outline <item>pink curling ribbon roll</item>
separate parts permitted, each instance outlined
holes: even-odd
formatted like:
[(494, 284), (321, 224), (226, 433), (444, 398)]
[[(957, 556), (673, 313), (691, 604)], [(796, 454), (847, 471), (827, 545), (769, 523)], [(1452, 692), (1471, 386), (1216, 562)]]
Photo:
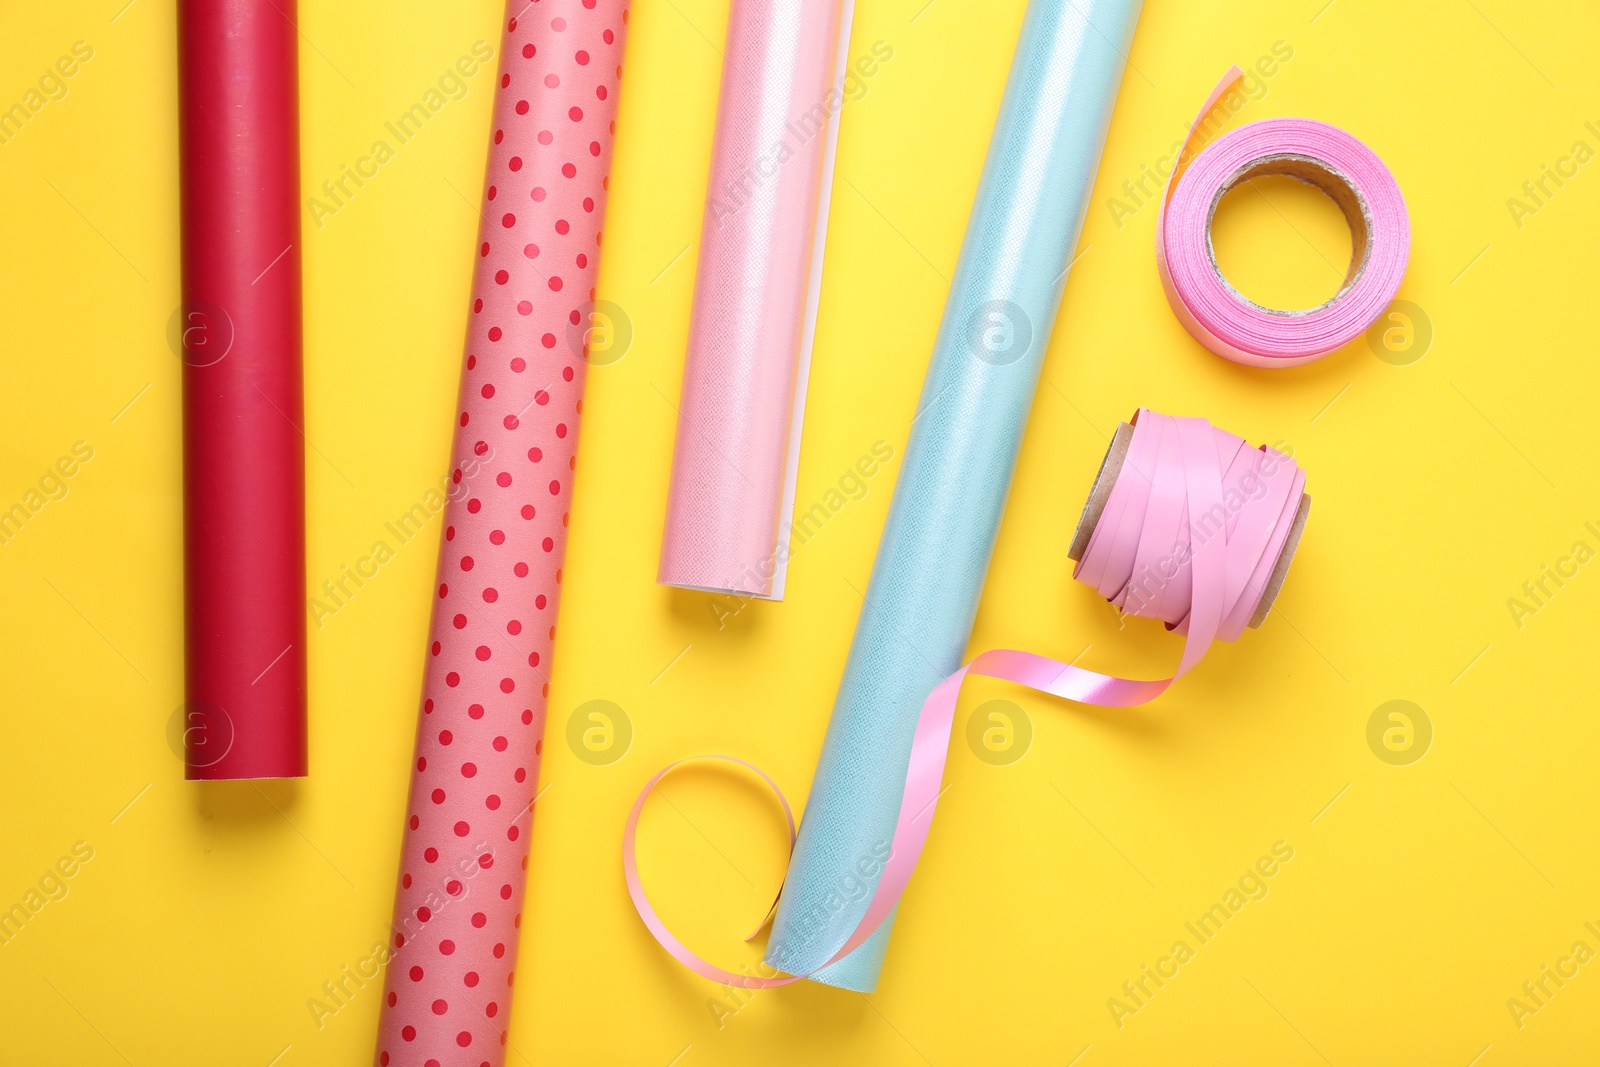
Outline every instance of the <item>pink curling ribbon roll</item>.
[[(1074, 575), (1128, 614), (1160, 620), (1187, 640), (1173, 676), (1157, 680), (1126, 679), (1085, 669), (1029, 652), (987, 650), (941, 681), (926, 699), (917, 724), (896, 827), (886, 857), (862, 878), (878, 881), (864, 918), (818, 970), (837, 962), (867, 940), (896, 906), (919, 860), (938, 802), (959, 691), (967, 676), (993, 677), (1085, 704), (1126, 708), (1153, 700), (1200, 662), (1215, 640), (1234, 640), (1249, 626), (1261, 624), (1282, 582), (1310, 512), (1304, 473), (1289, 455), (1264, 446), (1255, 447), (1200, 418), (1167, 417), (1142, 408), (1116, 435), (1094, 486), (1069, 553), (1078, 560)], [(806, 975), (755, 975), (731, 971), (702, 959), (675, 937), (650, 903), (637, 866), (636, 837), (642, 806), (657, 783), (687, 759), (665, 767), (648, 781), (631, 809), (623, 834), (623, 866), (630, 897), (648, 929), (674, 958), (702, 977), (735, 987), (766, 988), (801, 981)], [(794, 837), (794, 825), (787, 801), (769, 776), (744, 761), (729, 756), (710, 756), (752, 769), (777, 791)]]
[(782, 600), (788, 550), (785, 528), (792, 514), (800, 435), (820, 288), (838, 122), (842, 107), (853, 0), (733, 0), (731, 11), (658, 580), (664, 585)]
[(438, 563), (438, 577), (376, 1054), (379, 1067), (502, 1066), (528, 862), (531, 813), (537, 782), (588, 341), (611, 157), (628, 3), (624, 0), (508, 0), (452, 460), (452, 483)]
[[(1189, 332), (1212, 352), (1236, 362), (1257, 367), (1290, 367), (1317, 360), (1362, 335), (1393, 302), (1406, 269), (1410, 248), (1409, 220), (1403, 197), (1391, 172), (1367, 146), (1341, 129), (1310, 119), (1286, 118), (1254, 122), (1224, 135), (1170, 176), (1156, 230), (1157, 262), (1168, 301)], [(1247, 299), (1221, 275), (1211, 241), (1211, 225), (1222, 197), (1240, 182), (1267, 175), (1286, 175), (1315, 186), (1331, 198), (1345, 216), (1352, 234), (1352, 261), (1339, 291), (1322, 306), (1289, 311), (1266, 308)], [(1243, 73), (1233, 66), (1213, 90), (1189, 131), (1179, 158), (1186, 156), (1199, 127)]]

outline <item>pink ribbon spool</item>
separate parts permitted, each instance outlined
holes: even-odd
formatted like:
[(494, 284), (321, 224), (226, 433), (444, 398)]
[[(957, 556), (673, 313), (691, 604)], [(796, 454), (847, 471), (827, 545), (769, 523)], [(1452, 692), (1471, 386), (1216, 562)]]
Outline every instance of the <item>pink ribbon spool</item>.
[[(1362, 335), (1394, 300), (1409, 261), (1410, 223), (1402, 194), (1391, 172), (1370, 148), (1343, 130), (1315, 120), (1286, 118), (1258, 121), (1227, 133), (1192, 159), (1181, 172), (1175, 167), (1167, 188), (1157, 226), (1157, 259), (1163, 286), (1174, 312), (1193, 336), (1213, 352), (1235, 362), (1258, 367), (1288, 367), (1313, 362)], [(1285, 175), (1316, 186), (1334, 201), (1346, 218), (1352, 232), (1352, 263), (1338, 292), (1324, 304), (1304, 310), (1272, 310), (1250, 301), (1222, 276), (1211, 240), (1211, 228), (1220, 199), (1240, 182), (1267, 175)], [(1185, 155), (1202, 121), (1243, 74), (1234, 66), (1215, 87), (1190, 129), (1180, 156)]]

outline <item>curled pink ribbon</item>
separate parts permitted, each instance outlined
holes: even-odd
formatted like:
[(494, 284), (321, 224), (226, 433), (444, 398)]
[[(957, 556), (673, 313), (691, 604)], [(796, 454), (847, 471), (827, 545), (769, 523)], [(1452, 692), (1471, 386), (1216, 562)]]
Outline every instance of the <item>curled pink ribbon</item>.
[[(1290, 456), (1264, 446), (1256, 448), (1200, 418), (1168, 417), (1142, 408), (1135, 416), (1126, 455), (1074, 574), (1128, 614), (1158, 619), (1187, 637), (1178, 667), (1169, 679), (1125, 680), (1027, 652), (1001, 649), (986, 651), (938, 683), (926, 699), (917, 722), (896, 828), (878, 885), (858, 926), (816, 971), (837, 962), (868, 939), (898, 903), (919, 860), (939, 798), (957, 700), (964, 680), (970, 675), (1000, 679), (1077, 702), (1108, 707), (1131, 707), (1152, 701), (1197, 664), (1215, 640), (1235, 640), (1256, 616), (1295, 527), (1306, 476)], [(638, 870), (636, 847), (638, 820), (651, 790), (674, 769), (699, 758), (729, 761), (754, 771), (775, 790), (787, 816), (792, 846), (796, 829), (789, 805), (775, 781), (754, 765), (731, 756), (705, 756), (678, 761), (656, 772), (637, 797), (623, 830), (623, 867), (630, 896), (645, 925), (674, 958), (702, 977), (738, 988), (770, 988), (797, 982), (808, 976), (763, 977), (733, 972), (702, 959), (671, 933), (650, 902)]]

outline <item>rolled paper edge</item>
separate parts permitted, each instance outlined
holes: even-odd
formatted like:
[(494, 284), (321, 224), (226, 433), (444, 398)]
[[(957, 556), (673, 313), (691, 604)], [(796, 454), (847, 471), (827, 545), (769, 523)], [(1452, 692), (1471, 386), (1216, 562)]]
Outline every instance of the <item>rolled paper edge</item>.
[[(1121, 421), (1112, 437), (1081, 514), (1068, 550), (1068, 557), (1075, 562), (1080, 561), (1100, 520), (1114, 484), (1125, 462), (1133, 433), (1132, 424)], [(1283, 585), (1307, 523), (1311, 506), (1311, 496), (1303, 492), (1284, 548), (1275, 565), (1256, 611), (1249, 625), (1258, 629), (1264, 622)]]

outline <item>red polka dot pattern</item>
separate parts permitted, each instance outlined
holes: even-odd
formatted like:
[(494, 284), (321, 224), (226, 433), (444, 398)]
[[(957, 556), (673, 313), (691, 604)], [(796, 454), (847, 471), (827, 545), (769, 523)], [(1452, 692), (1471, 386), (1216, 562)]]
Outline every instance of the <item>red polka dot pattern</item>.
[(525, 883), (528, 833), (545, 719), (548, 675), (565, 538), (585, 363), (566, 340), (583, 304), (593, 299), (628, 3), (624, 0), (509, 0), (485, 196), (503, 209), (483, 214), (453, 456), (453, 492), (447, 508), (410, 799), (376, 1061), (388, 1067), (462, 1064), (502, 1067)]

